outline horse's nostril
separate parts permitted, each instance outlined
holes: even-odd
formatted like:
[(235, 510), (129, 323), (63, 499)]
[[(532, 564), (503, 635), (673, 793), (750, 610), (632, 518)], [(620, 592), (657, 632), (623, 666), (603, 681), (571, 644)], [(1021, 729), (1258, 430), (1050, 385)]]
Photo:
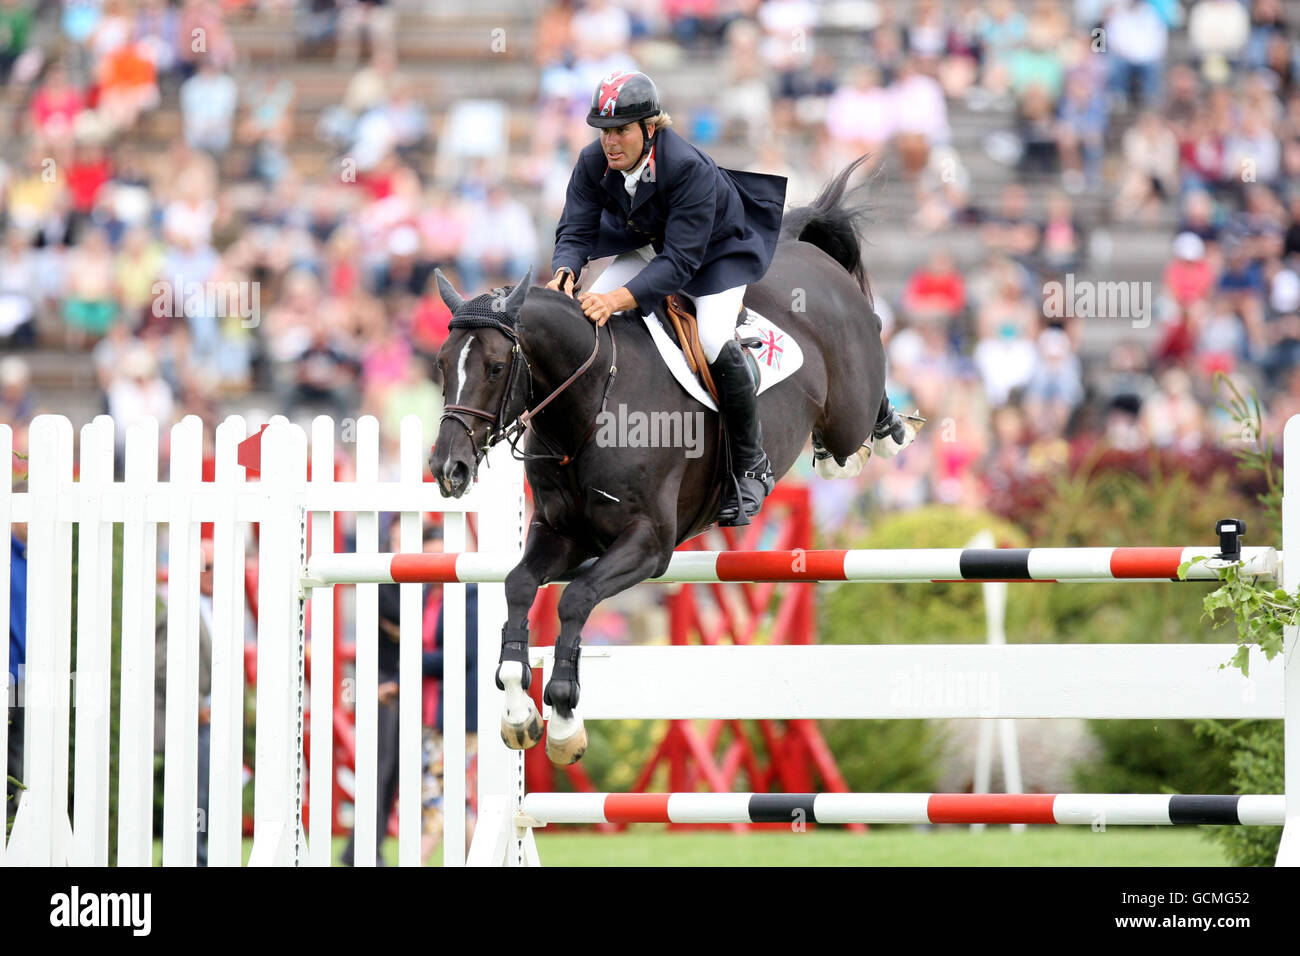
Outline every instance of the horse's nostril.
[(465, 491), (471, 480), (471, 471), (468, 465), (462, 460), (449, 459), (444, 463), (439, 471), (435, 473), (439, 485), (445, 496), (452, 497), (458, 496)]

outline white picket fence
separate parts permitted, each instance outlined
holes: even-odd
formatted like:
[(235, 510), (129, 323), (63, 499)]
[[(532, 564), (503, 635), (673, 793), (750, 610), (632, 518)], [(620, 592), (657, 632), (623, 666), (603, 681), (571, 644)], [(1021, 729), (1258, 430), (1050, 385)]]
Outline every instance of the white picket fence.
[[(322, 417), (313, 423), (312, 480), (307, 480), (307, 440), (301, 429), (275, 418), (262, 436), (261, 479), (250, 480), (236, 460), (237, 445), (249, 435), (243, 418), (229, 418), (216, 429), (216, 481), (202, 482), (203, 435), (200, 420), (190, 416), (174, 426), (163, 457), (156, 422), (140, 422), (127, 430), (124, 481), (113, 481), (114, 426), (101, 415), (81, 430), (79, 469), (74, 481), (73, 428), (64, 417), (44, 415), (30, 425), (28, 491), (13, 494), (7, 466), (0, 473), (0, 617), (8, 621), (11, 523), (28, 526), (27, 657), (22, 696), (25, 724), (25, 790), (0, 861), (6, 864), (151, 865), (154, 858), (155, 617), (160, 539), (166, 549), (166, 733), (162, 837), (163, 865), (193, 865), (200, 828), (206, 825), (210, 865), (241, 864), (246, 639), (257, 643), (252, 864), (330, 864), (333, 739), (333, 605), (328, 591), (318, 589), (309, 602), (318, 647), (310, 690), (304, 676), (306, 629), (299, 613), (306, 519), (310, 520), (317, 553), (333, 549), (333, 513), (355, 513), (357, 551), (378, 551), (380, 512), (401, 512), (401, 548), (420, 551), (423, 512), (444, 512), (446, 548), (466, 549), (466, 513), (477, 513), (478, 537), (508, 551), (522, 549), (522, 474), (501, 448), (472, 493), (450, 502), (422, 478), (429, 441), (416, 417), (403, 421), (397, 474), (381, 476), (377, 421), (362, 417), (356, 428), (356, 480), (334, 482), (334, 422)], [(356, 587), (356, 862), (373, 863), (376, 854), (377, 584)], [(198, 660), (200, 523), (215, 523), (212, 607), (210, 806), (206, 821), (197, 813)], [(418, 863), (420, 850), (421, 694), (400, 694), (400, 806), (418, 810), (400, 814), (402, 864)], [(120, 704), (117, 739), (109, 739), (113, 528), (122, 524)], [(402, 585), (402, 617), (401, 686), (421, 687), (421, 585)], [(446, 774), (446, 859), (453, 864), (464, 858), (464, 773)], [(464, 674), (464, 585), (445, 588), (447, 674)], [(446, 767), (464, 767), (464, 682), (445, 682)], [(257, 634), (245, 634), (244, 555), (255, 539), (259, 561)], [(480, 630), (496, 644), (504, 616), (503, 585), (480, 585)], [(116, 858), (109, 860), (109, 769), (114, 746), (118, 757)], [(76, 659), (72, 659), (72, 526), (78, 525)], [(303, 712), (311, 701), (311, 788), (305, 788)], [(0, 463), (13, 461), (11, 429), (0, 424)], [(8, 641), (0, 642), (0, 673), (8, 686)], [(310, 811), (310, 835), (302, 830), (304, 802)], [(74, 765), (67, 760), (75, 712)], [(0, 754), (7, 743), (8, 721), (0, 727)]]

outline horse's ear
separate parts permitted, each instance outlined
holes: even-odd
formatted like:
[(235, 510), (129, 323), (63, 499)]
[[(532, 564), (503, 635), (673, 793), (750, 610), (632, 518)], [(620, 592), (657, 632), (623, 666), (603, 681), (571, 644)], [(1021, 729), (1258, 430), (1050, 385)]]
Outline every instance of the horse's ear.
[(521, 307), (528, 290), (532, 284), (533, 270), (531, 265), (522, 279), (514, 288), (507, 299), (505, 305), (505, 311), (511, 315), (515, 315)]
[(462, 307), (465, 301), (463, 297), (458, 294), (451, 283), (443, 274), (440, 269), (435, 269), (435, 276), (441, 298), (454, 315)]

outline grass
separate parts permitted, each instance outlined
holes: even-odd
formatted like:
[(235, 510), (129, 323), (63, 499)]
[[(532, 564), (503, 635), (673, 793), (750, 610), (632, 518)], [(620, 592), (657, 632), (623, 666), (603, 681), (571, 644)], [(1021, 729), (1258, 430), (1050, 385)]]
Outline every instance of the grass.
[[(1031, 827), (1020, 835), (999, 827), (972, 834), (966, 827), (946, 827), (929, 830), (885, 826), (863, 835), (828, 828), (797, 834), (770, 831), (736, 834), (725, 832), (668, 832), (653, 826), (640, 826), (618, 835), (605, 835), (571, 829), (538, 830), (537, 841), (542, 863), (553, 866), (1227, 866), (1222, 850), (1194, 828), (1157, 828), (1125, 827), (1099, 832), (1073, 827)], [(390, 837), (382, 846), (382, 857), (389, 866), (397, 866), (398, 842)], [(337, 862), (347, 838), (335, 837), (332, 856)], [(161, 841), (156, 842), (155, 864), (161, 863)], [(441, 865), (441, 850), (435, 852), (432, 865)], [(244, 840), (245, 862), (252, 842)]]
[(544, 865), (652, 866), (1227, 866), (1222, 850), (1193, 829), (1115, 828), (1098, 833), (1082, 828), (1032, 827), (1020, 835), (998, 827), (976, 834), (963, 827), (923, 831), (896, 827), (880, 828), (863, 835), (827, 829), (799, 834), (764, 832), (734, 834), (722, 832), (672, 833), (638, 830), (612, 837), (588, 833), (538, 833), (538, 852)]

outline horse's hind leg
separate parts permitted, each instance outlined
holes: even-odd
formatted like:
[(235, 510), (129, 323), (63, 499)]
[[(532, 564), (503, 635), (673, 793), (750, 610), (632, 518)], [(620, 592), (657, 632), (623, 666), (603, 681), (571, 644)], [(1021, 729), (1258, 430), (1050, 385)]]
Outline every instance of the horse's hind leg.
[(924, 420), (916, 416), (902, 415), (895, 411), (885, 391), (886, 359), (878, 341), (873, 337), (865, 344), (865, 350), (855, 357), (859, 367), (844, 361), (848, 351), (827, 355), (827, 398), (821, 420), (815, 424), (813, 435), (817, 469), (823, 477), (851, 477), (859, 473), (871, 455), (892, 457), (911, 443)]
[(542, 521), (535, 520), (530, 527), (524, 554), (520, 563), (510, 571), (505, 580), (508, 615), (502, 630), (502, 649), (495, 682), (506, 695), (500, 730), (503, 741), (512, 749), (529, 749), (541, 741), (542, 721), (531, 696), (527, 693), (530, 683), (528, 615), (539, 587), (574, 567), (589, 556), (571, 540), (557, 533)]
[(553, 708), (547, 731), (547, 755), (557, 765), (572, 764), (582, 757), (587, 745), (587, 735), (577, 708), (580, 690), (578, 669), (582, 628), (597, 603), (661, 572), (672, 549), (671, 534), (666, 541), (649, 520), (643, 520), (626, 529), (596, 562), (566, 586), (558, 607), (561, 629), (555, 650), (555, 661), (551, 677), (544, 691), (544, 701)]

